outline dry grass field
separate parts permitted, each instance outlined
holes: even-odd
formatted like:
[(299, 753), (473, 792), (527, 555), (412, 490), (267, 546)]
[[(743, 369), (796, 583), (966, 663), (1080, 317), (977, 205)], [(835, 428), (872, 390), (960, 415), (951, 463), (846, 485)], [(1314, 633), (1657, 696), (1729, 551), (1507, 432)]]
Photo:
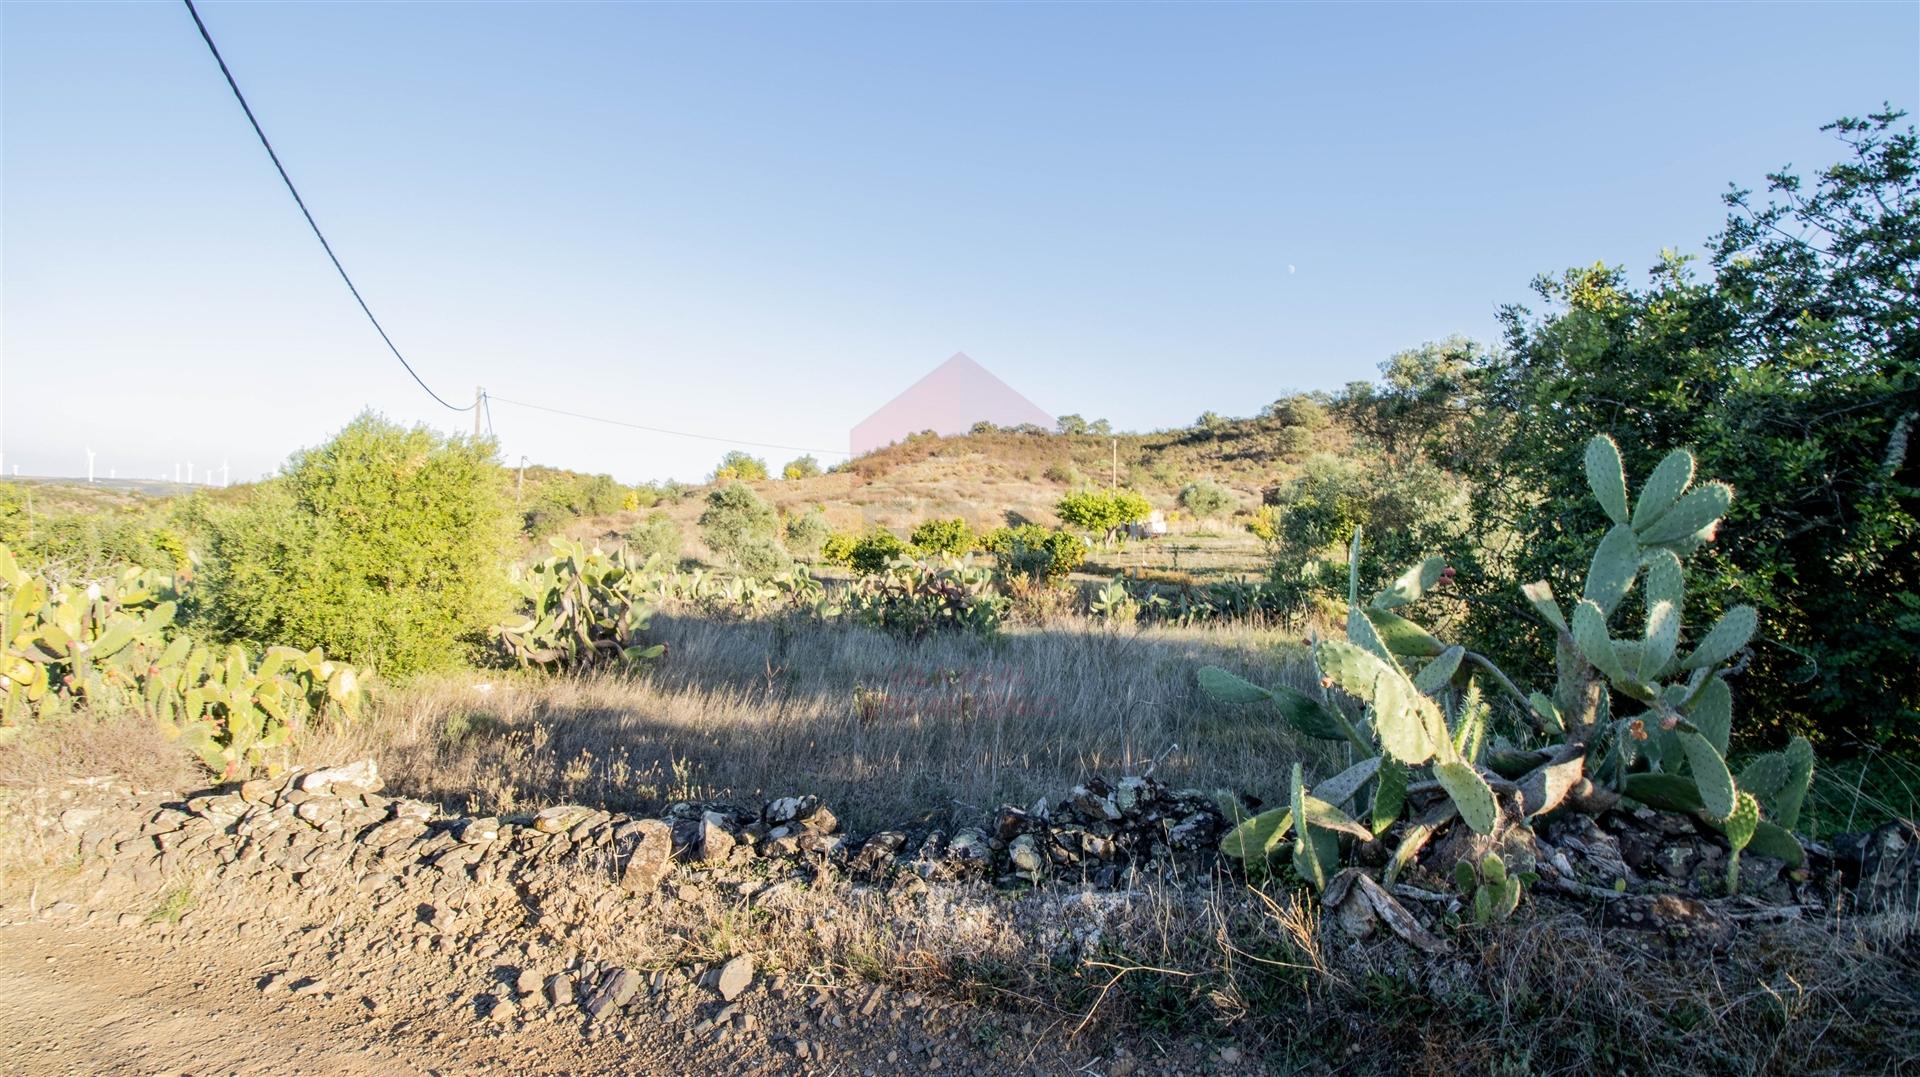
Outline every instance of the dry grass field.
[(377, 754), (397, 784), (416, 795), (491, 813), (571, 799), (616, 808), (643, 808), (682, 798), (753, 801), (800, 792), (817, 793), (861, 832), (916, 819), (943, 825), (1042, 797), (1059, 797), (1087, 777), (1151, 772), (1170, 784), (1236, 789), (1271, 799), (1284, 793), (1279, 759), (1318, 758), (1281, 724), (1208, 701), (1195, 688), (1191, 671), (1202, 663), (1223, 664), (1264, 680), (1300, 680), (1306, 671), (1297, 637), (1242, 626), (1216, 629), (1109, 629), (1083, 618), (1011, 628), (995, 641), (949, 636), (912, 644), (856, 625), (727, 620), (666, 612), (655, 617), (653, 637), (669, 646), (669, 656), (643, 677), (531, 678), (471, 672), (398, 689), (371, 721), (305, 742), (301, 752), (312, 759)]

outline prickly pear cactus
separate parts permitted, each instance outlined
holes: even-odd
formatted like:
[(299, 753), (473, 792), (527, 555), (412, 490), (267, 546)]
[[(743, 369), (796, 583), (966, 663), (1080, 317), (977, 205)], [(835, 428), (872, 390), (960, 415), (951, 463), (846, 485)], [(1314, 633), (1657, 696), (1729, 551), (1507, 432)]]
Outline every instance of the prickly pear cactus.
[[(1557, 641), (1554, 692), (1524, 692), (1486, 657), (1440, 639), (1408, 617), (1405, 610), (1448, 582), (1453, 572), (1436, 556), (1414, 566), (1363, 605), (1358, 580), (1361, 534), (1356, 528), (1349, 557), (1349, 602), (1345, 638), (1320, 640), (1313, 649), (1321, 691), (1256, 685), (1215, 666), (1198, 671), (1200, 689), (1223, 702), (1269, 706), (1304, 736), (1344, 742), (1376, 768), (1346, 799), (1360, 801), (1371, 790), (1370, 833), (1378, 837), (1397, 822), (1413, 792), (1441, 791), (1451, 812), (1481, 835), (1561, 809), (1576, 789), (1605, 788), (1657, 809), (1688, 813), (1726, 834), (1737, 853), (1750, 846), (1798, 867), (1805, 854), (1791, 834), (1812, 777), (1812, 747), (1802, 738), (1747, 765), (1737, 781), (1727, 763), (1734, 703), (1723, 672), (1751, 641), (1759, 622), (1753, 606), (1733, 606), (1695, 639), (1685, 628), (1685, 559), (1711, 540), (1731, 504), (1732, 490), (1721, 482), (1695, 483), (1693, 456), (1682, 449), (1667, 454), (1632, 498), (1617, 445), (1602, 435), (1586, 445), (1585, 466), (1590, 491), (1613, 524), (1591, 557), (1580, 599), (1567, 612), (1544, 580), (1521, 589)], [(1545, 748), (1488, 750), (1490, 709), (1478, 690), (1482, 674), (1549, 745)], [(1299, 809), (1250, 818), (1228, 836), (1225, 852), (1245, 859), (1272, 856)], [(1429, 810), (1405, 827), (1384, 875), (1389, 883), (1447, 820)], [(1615, 638), (1613, 623), (1635, 586), (1644, 587), (1644, 618), (1630, 637)], [(1496, 911), (1508, 899), (1476, 876)], [(1579, 803), (1605, 803), (1589, 791)]]
[[(521, 621), (496, 626), (493, 632), (509, 655), (522, 666), (575, 669), (611, 662), (632, 665), (650, 660), (665, 652), (663, 645), (646, 646), (643, 636), (652, 612), (642, 597), (642, 576), (623, 546), (609, 553), (597, 547), (589, 550), (570, 540), (556, 536), (549, 541), (556, 554), (517, 573), (516, 582), (525, 604), (525, 615)], [(734, 601), (746, 601), (747, 596), (734, 595)]]
[(1472, 910), (1475, 922), (1483, 925), (1510, 918), (1516, 910), (1523, 891), (1523, 880), (1519, 875), (1510, 874), (1505, 864), (1497, 855), (1489, 853), (1476, 864), (1467, 858), (1457, 861), (1454, 870), (1455, 887)]

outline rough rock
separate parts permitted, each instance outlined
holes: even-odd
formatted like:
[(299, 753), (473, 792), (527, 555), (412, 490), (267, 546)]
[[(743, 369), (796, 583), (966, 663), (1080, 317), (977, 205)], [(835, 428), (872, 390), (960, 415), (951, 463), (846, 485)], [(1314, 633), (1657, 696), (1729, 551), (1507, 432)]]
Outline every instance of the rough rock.
[(754, 964), (751, 956), (741, 955), (732, 958), (722, 966), (715, 981), (715, 986), (723, 1001), (731, 1003), (751, 984), (754, 974)]
[(626, 1005), (638, 990), (641, 980), (639, 973), (627, 968), (618, 968), (603, 973), (597, 985), (583, 1002), (583, 1008), (589, 1017), (597, 1019), (607, 1012)]
[(533, 826), (536, 831), (548, 834), (567, 833), (577, 825), (591, 818), (594, 814), (594, 810), (580, 805), (557, 805), (541, 810), (535, 817)]
[(341, 796), (377, 792), (383, 787), (376, 762), (370, 758), (347, 764), (311, 771), (299, 776), (299, 790), (310, 794)]
[(673, 835), (671, 826), (658, 820), (635, 820), (625, 848), (621, 854), (625, 858), (621, 874), (621, 885), (630, 893), (651, 893), (672, 870)]

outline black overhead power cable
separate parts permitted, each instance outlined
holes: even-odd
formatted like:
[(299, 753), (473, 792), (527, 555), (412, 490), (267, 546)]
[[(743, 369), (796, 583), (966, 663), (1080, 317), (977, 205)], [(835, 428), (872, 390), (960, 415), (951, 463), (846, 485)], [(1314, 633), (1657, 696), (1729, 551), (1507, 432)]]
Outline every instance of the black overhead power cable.
[(456, 412), (466, 412), (480, 406), (489, 434), (493, 428), (490, 404), (495, 401), (563, 416), (661, 434), (745, 446), (846, 456), (851, 454), (842, 451), (760, 442), (667, 429), (502, 398), (483, 393), (477, 396), (474, 403), (457, 406), (450, 403), (433, 390), (411, 366), (380, 324), (346, 271), (306, 205), (260, 124), (191, 0), (183, 0), (204, 41), (283, 182), (336, 270), (363, 312), (394, 356), (418, 385), (442, 406)]
[(440, 405), (456, 412), (471, 411), (480, 401), (462, 406), (453, 405), (436, 393), (411, 366), (387, 334), (350, 278), (306, 205), (249, 105), (192, 1), (183, 0), (202, 37), (217, 63), (230, 88), (284, 183), (328, 257), (358, 304), (391, 352), (417, 384)]

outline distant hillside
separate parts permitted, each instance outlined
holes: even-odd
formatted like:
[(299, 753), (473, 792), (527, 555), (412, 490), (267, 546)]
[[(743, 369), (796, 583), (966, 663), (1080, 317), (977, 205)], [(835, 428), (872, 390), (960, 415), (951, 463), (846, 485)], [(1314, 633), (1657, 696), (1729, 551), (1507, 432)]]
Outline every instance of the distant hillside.
[[(1259, 505), (1264, 490), (1297, 474), (1302, 461), (1316, 453), (1343, 453), (1353, 445), (1349, 432), (1315, 406), (1309, 410), (1245, 419), (1223, 419), (1181, 430), (1102, 436), (997, 431), (946, 437), (923, 435), (858, 457), (821, 476), (790, 480), (769, 479), (750, 483), (759, 494), (789, 515), (818, 505), (836, 529), (859, 531), (878, 525), (903, 534), (925, 519), (960, 516), (981, 532), (1017, 520), (1057, 524), (1052, 505), (1065, 493), (1084, 486), (1106, 487), (1117, 468), (1120, 484), (1143, 492), (1157, 508), (1175, 510), (1180, 489), (1195, 480), (1210, 479), (1233, 490), (1245, 510)], [(696, 486), (682, 499), (645, 508), (584, 519), (567, 530), (582, 537), (609, 537), (657, 510), (681, 522), (692, 554), (702, 555), (695, 523), (705, 502)], [(782, 461), (770, 460), (771, 469), (778, 474)]]

